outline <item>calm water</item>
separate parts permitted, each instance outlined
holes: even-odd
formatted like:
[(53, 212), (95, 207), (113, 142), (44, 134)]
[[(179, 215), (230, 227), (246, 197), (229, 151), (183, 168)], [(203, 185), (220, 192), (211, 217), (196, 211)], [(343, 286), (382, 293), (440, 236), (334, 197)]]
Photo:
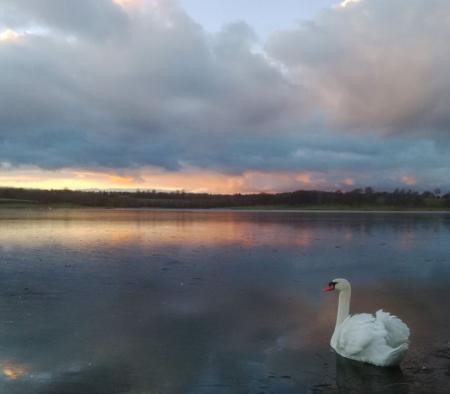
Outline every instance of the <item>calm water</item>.
[[(91, 210), (26, 211), (3, 210), (0, 216), (0, 392), (18, 394), (40, 393), (51, 394), (181, 393), (192, 394), (217, 393), (447, 393), (450, 374), (450, 214), (365, 214), (333, 213), (121, 211)], [(346, 277), (353, 282), (352, 312), (372, 312), (381, 307), (400, 316), (412, 329), (412, 348), (400, 369), (382, 369), (341, 359), (329, 350), (329, 339), (333, 331), (337, 301), (335, 294), (321, 293), (324, 284), (335, 277)]]

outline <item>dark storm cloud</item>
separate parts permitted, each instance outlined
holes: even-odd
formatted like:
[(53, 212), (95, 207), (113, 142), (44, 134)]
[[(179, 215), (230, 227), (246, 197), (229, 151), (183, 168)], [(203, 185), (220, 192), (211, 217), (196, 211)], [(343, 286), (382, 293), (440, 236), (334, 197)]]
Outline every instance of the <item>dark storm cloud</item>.
[(172, 2), (162, 2), (135, 17), (132, 25), (121, 39), (98, 43), (95, 37), (68, 37), (50, 30), (49, 35), (24, 37), (20, 42), (3, 44), (0, 48), (3, 68), (0, 83), (6, 104), (0, 108), (1, 122), (2, 160), (17, 164), (36, 164), (48, 168), (81, 165), (123, 167), (151, 164), (176, 169), (187, 157), (195, 162), (196, 146), (201, 147), (196, 154), (200, 162), (203, 155), (215, 154), (222, 147), (214, 146), (217, 139), (232, 139), (244, 132), (257, 133), (275, 125), (290, 108), (289, 103), (294, 90), (262, 55), (251, 52), (256, 36), (244, 22), (228, 25), (216, 36), (208, 36)]
[[(60, 1), (40, 0), (29, 1), (5, 0), (0, 6), (0, 27), (15, 29), (22, 36), (16, 41), (0, 41), (0, 87), (2, 98), (0, 109), (0, 161), (14, 165), (36, 165), (42, 168), (89, 167), (132, 169), (149, 165), (177, 171), (186, 166), (236, 174), (247, 170), (270, 171), (318, 171), (342, 178), (349, 174), (356, 179), (379, 179), (380, 186), (392, 184), (407, 170), (424, 176), (450, 185), (448, 177), (442, 175), (449, 166), (446, 158), (449, 93), (449, 49), (445, 41), (450, 29), (447, 22), (450, 6), (445, 1), (364, 1), (325, 11), (314, 20), (294, 30), (275, 34), (262, 49), (255, 32), (244, 22), (229, 23), (217, 34), (208, 34), (172, 0), (139, 2), (127, 9), (109, 0)], [(391, 136), (376, 133), (388, 130)]]

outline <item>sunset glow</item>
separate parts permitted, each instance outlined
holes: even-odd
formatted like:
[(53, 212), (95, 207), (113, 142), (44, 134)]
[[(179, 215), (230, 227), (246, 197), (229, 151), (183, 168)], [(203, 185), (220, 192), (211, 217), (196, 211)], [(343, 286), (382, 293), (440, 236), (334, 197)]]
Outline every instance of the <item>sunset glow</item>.
[(361, 1), (362, 0), (345, 0), (340, 3), (340, 6), (344, 8), (349, 6), (355, 3), (357, 3)]
[(320, 174), (296, 172), (269, 172), (247, 171), (242, 174), (226, 174), (196, 169), (185, 170), (184, 172), (175, 172), (153, 169), (143, 169), (121, 173), (112, 171), (106, 171), (75, 169), (68, 169), (56, 171), (47, 171), (36, 168), (19, 169), (0, 173), (0, 183), (5, 186), (12, 187), (24, 187), (48, 189), (62, 189), (66, 188), (75, 190), (92, 189), (148, 189), (172, 191), (183, 190), (193, 192), (222, 193), (246, 193), (262, 191), (271, 193), (288, 189), (293, 184), (300, 188), (311, 189), (323, 187), (327, 184), (325, 178)]
[(128, 9), (132, 9), (137, 7), (141, 5), (143, 1), (141, 0), (112, 0), (114, 3), (127, 10)]
[(401, 179), (403, 183), (409, 186), (412, 186), (417, 184), (417, 181), (414, 176), (410, 175), (404, 175)]
[(0, 32), (0, 42), (16, 42), (20, 40), (21, 36), (22, 35), (15, 31), (10, 29), (7, 29), (2, 32)]

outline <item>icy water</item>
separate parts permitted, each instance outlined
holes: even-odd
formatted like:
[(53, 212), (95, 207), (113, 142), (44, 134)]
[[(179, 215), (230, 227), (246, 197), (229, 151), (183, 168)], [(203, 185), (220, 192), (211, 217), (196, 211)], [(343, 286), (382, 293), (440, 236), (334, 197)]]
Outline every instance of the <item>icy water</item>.
[[(295, 393), (448, 393), (450, 373), (450, 214), (241, 212), (208, 211), (59, 210), (49, 211), (5, 210), (0, 212), (0, 392), (7, 394), (119, 394)], [(373, 312), (381, 307), (400, 316), (412, 329), (411, 349), (400, 369), (383, 369), (342, 359), (329, 350), (329, 339), (333, 330), (337, 303), (336, 294), (321, 293), (322, 286), (335, 277), (347, 277), (353, 284), (352, 312)]]

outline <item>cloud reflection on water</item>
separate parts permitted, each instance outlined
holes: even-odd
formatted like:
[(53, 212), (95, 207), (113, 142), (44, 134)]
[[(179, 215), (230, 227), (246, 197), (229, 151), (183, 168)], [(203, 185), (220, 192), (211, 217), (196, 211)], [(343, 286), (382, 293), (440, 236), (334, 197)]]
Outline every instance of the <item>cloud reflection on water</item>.
[[(328, 345), (336, 313), (336, 297), (320, 293), (323, 284), (341, 272), (354, 281), (353, 311), (370, 312), (382, 307), (401, 316), (413, 329), (413, 346), (404, 365), (405, 382), (409, 384), (422, 362), (433, 363), (431, 352), (446, 340), (450, 317), (442, 311), (443, 305), (448, 305), (447, 285), (450, 272), (445, 245), (450, 230), (446, 217), (427, 218), (332, 215), (219, 213), (126, 213), (119, 221), (115, 212), (102, 213), (96, 220), (89, 211), (81, 220), (72, 217), (39, 219), (35, 224), (25, 220), (8, 221), (0, 234), (2, 245), (2, 287), (0, 293), (0, 359), (13, 370), (6, 360), (13, 360), (16, 367), (27, 366), (15, 379), (0, 380), (0, 389), (14, 393), (140, 393), (151, 392), (178, 393), (231, 393), (267, 391), (301, 393), (313, 389), (317, 392), (338, 392), (340, 377), (354, 370), (336, 364)], [(406, 230), (416, 233), (415, 242), (407, 249), (397, 243)], [(431, 374), (436, 378), (426, 387), (439, 389), (444, 363)], [(360, 384), (357, 376), (372, 373), (362, 366), (353, 381), (355, 390)], [(399, 378), (382, 375), (381, 381), (391, 385)], [(304, 245), (299, 239), (312, 240)]]

